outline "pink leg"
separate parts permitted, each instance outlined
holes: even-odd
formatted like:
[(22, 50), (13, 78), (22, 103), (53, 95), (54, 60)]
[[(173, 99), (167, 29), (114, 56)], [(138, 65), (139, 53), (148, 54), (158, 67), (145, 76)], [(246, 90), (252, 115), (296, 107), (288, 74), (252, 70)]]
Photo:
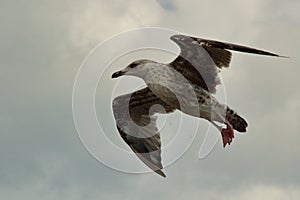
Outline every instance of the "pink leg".
[(226, 120), (223, 122), (226, 124), (226, 128), (223, 128), (217, 125), (216, 123), (212, 122), (212, 124), (216, 126), (216, 127), (221, 133), (223, 141), (223, 147), (225, 148), (227, 144), (230, 145), (234, 137), (234, 131), (231, 124)]

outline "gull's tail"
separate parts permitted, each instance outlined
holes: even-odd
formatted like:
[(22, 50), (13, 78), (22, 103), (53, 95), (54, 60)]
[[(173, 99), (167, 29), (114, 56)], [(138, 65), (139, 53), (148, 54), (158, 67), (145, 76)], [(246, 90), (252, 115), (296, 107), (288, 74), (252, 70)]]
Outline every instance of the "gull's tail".
[(234, 111), (228, 107), (227, 106), (226, 115), (226, 120), (232, 125), (233, 129), (234, 129), (240, 132), (246, 132), (246, 129), (248, 125), (246, 121)]

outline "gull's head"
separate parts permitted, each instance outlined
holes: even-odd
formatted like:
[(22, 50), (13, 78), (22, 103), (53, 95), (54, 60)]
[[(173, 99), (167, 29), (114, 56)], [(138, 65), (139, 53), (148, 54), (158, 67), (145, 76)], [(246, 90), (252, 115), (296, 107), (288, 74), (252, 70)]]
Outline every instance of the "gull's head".
[(112, 78), (116, 78), (121, 76), (124, 75), (128, 75), (140, 77), (144, 77), (153, 65), (156, 62), (149, 60), (144, 59), (140, 60), (137, 60), (131, 63), (124, 69), (116, 72), (112, 74)]

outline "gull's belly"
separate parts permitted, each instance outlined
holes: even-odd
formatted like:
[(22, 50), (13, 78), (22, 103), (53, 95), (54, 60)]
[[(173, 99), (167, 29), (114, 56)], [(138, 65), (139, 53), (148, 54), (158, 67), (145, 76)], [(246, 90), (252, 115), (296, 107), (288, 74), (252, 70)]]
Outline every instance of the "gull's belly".
[(198, 117), (209, 119), (211, 116), (211, 109), (209, 96), (207, 99), (203, 99), (206, 97), (199, 97), (199, 90), (194, 90), (196, 89), (191, 86), (191, 84), (186, 85), (186, 84), (179, 85), (173, 84), (170, 86), (163, 86), (159, 84), (150, 84), (148, 85), (154, 94), (155, 94), (163, 101), (172, 106), (175, 107), (185, 113), (193, 116)]
[(192, 84), (187, 80), (179, 73), (175, 69), (175, 71), (170, 68), (158, 68), (161, 69), (158, 74), (157, 70), (154, 74), (154, 70), (146, 76), (148, 77), (144, 79), (151, 91), (163, 101), (168, 104), (180, 110), (185, 113), (193, 116), (198, 117), (204, 118), (209, 120), (214, 119), (219, 120), (216, 114), (224, 111), (224, 105), (219, 103), (215, 98), (211, 96), (209, 92), (197, 85)]

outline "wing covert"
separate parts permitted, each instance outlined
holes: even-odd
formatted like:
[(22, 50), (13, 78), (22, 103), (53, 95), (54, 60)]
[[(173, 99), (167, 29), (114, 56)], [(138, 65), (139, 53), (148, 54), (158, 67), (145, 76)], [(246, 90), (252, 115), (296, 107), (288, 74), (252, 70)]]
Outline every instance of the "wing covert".
[(284, 57), (273, 53), (249, 47), (235, 44), (222, 42), (200, 38), (193, 37), (184, 35), (174, 35), (169, 38), (173, 41), (180, 47), (181, 51), (179, 56), (173, 61), (169, 65), (178, 71), (186, 78), (191, 82), (200, 86), (209, 92), (213, 93), (216, 91), (216, 87), (220, 82), (218, 77), (218, 73), (222, 67), (229, 67), (232, 55), (229, 50), (237, 51), (242, 52), (269, 56)]
[[(161, 101), (148, 87), (132, 93), (127, 94), (117, 97), (113, 101), (113, 109), (114, 117), (116, 121), (117, 128), (122, 138), (129, 146), (139, 159), (143, 161), (147, 166), (160, 175), (165, 177), (164, 173), (161, 170), (163, 167), (161, 163), (161, 147), (160, 134), (158, 131), (156, 124), (156, 116), (153, 115), (156, 113), (168, 113), (173, 111), (176, 109)], [(159, 106), (154, 106), (158, 104)]]

